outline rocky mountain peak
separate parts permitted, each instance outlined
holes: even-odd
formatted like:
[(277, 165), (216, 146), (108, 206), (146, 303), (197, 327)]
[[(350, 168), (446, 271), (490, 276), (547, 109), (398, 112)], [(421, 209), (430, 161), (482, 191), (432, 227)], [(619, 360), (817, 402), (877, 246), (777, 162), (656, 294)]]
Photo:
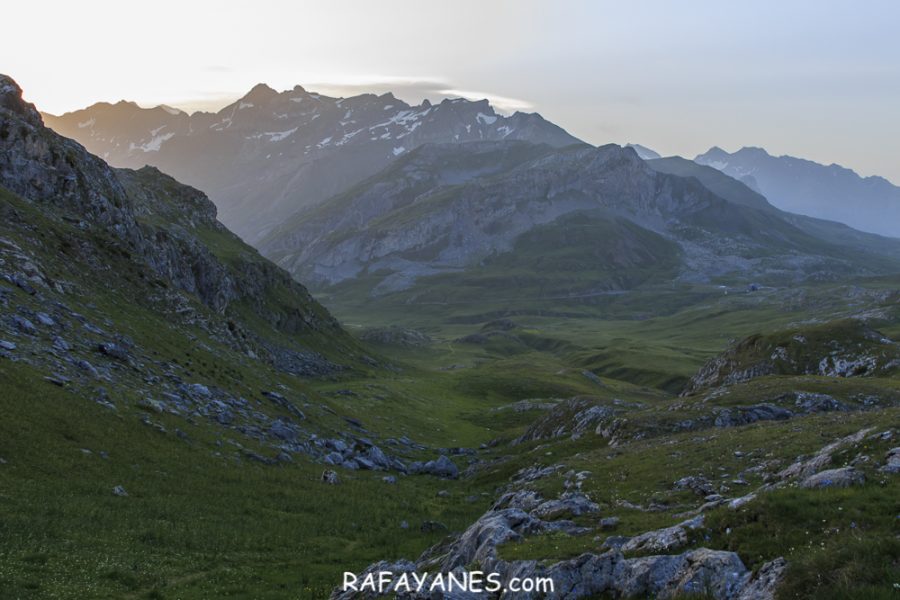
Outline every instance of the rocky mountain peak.
[(759, 158), (772, 156), (763, 148), (751, 146), (744, 146), (737, 152), (734, 154), (743, 156)]
[(729, 155), (726, 151), (721, 148), (717, 146), (712, 146), (708, 151), (697, 156), (695, 160), (703, 159), (710, 160), (716, 160), (728, 157)]
[[(266, 84), (264, 83), (257, 83), (243, 98), (242, 96), (241, 101), (250, 102), (265, 102), (273, 98), (278, 96), (278, 92)], [(305, 92), (302, 87), (298, 86), (296, 87), (300, 87), (300, 91)]]
[(22, 90), (12, 78), (6, 75), (0, 74), (0, 108), (15, 113), (16, 116), (36, 126), (42, 125), (42, 120), (34, 105), (25, 101), (22, 96)]

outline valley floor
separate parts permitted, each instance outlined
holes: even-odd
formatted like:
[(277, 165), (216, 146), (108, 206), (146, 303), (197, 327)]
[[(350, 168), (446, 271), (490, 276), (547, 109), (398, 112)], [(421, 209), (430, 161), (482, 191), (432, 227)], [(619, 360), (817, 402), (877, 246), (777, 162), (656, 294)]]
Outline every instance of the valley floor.
[[(447, 454), (463, 473), (458, 479), (336, 467), (338, 485), (322, 483), (323, 461), (298, 454), (278, 462), (257, 460), (265, 452), (233, 430), (122, 398), (113, 408), (94, 401), (85, 387), (47, 382), (47, 373), (14, 352), (0, 360), (0, 596), (7, 598), (328, 598), (346, 571), (359, 572), (376, 560), (415, 559), (432, 544), (449, 544), (492, 508), (505, 491), (527, 490), (549, 500), (583, 493), (596, 507), (577, 515), (566, 510), (545, 519), (571, 518), (579, 532), (548, 531), (510, 537), (491, 551), (496, 560), (553, 562), (622, 547), (623, 540), (679, 524), (699, 513), (704, 523), (671, 548), (622, 550), (625, 558), (663, 554), (679, 555), (696, 548), (735, 552), (750, 573), (783, 556), (788, 565), (778, 588), (780, 598), (893, 598), (900, 578), (900, 476), (885, 469), (887, 452), (900, 445), (900, 379), (895, 375), (839, 378), (816, 375), (767, 375), (685, 397), (677, 395), (703, 364), (742, 336), (856, 317), (894, 340), (900, 336), (894, 281), (874, 281), (725, 294), (717, 287), (638, 291), (623, 295), (477, 307), (400, 304), (389, 299), (340, 305), (333, 297), (321, 299), (370, 347), (383, 368), (304, 379), (255, 373), (226, 355), (193, 349), (194, 381), (216, 387), (220, 369), (238, 369), (249, 398), (280, 383), (315, 423), (335, 429), (334, 414), (352, 419), (343, 424), (409, 461)], [(827, 468), (851, 466), (865, 478), (861, 486), (805, 488), (797, 478), (768, 490), (783, 470), (837, 440), (864, 430), (866, 434), (829, 454)], [(144, 346), (173, 353), (182, 342), (140, 333)], [(801, 393), (835, 401), (809, 407)], [(769, 420), (759, 405), (784, 409)], [(414, 444), (405, 450), (391, 442), (406, 437)], [(729, 501), (766, 489), (732, 508)], [(19, 302), (19, 289), (5, 292)]]

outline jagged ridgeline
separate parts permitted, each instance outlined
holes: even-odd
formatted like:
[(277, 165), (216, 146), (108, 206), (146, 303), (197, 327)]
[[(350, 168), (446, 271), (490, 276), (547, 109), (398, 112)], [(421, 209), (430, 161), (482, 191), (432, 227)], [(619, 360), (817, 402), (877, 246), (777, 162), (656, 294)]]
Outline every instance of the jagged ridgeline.
[(294, 212), (312, 207), (386, 167), (396, 158), (425, 143), (489, 140), (524, 140), (562, 146), (579, 141), (538, 114), (516, 113), (507, 117), (496, 113), (487, 100), (475, 102), (459, 99), (411, 106), (390, 94), (364, 94), (348, 98), (333, 98), (297, 87), (280, 93), (261, 83), (243, 97), (215, 113), (198, 112), (190, 115), (164, 106), (144, 110), (132, 102), (102, 103), (61, 116), (45, 115), (46, 122), (58, 132), (78, 140), (117, 167), (133, 167), (150, 164), (210, 194), (220, 208), (222, 221), (252, 244)]

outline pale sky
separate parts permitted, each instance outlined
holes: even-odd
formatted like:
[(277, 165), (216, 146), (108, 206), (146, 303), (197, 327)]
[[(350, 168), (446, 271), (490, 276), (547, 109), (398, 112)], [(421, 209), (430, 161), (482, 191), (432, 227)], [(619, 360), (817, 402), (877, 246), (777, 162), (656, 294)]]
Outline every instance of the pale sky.
[(3, 9), (5, 26), (0, 70), (16, 79), (39, 109), (58, 114), (100, 101), (133, 100), (146, 107), (162, 103), (189, 109), (221, 107), (262, 81), (281, 91), (299, 83), (308, 89), (339, 95), (390, 90), (411, 103), (444, 96), (489, 97), (503, 109), (536, 111), (591, 144), (637, 142), (667, 154), (692, 157), (716, 144), (730, 151), (748, 145), (852, 168), (863, 175), (879, 174), (900, 183), (900, 1), (713, 1), (493, 0), (430, 2), (425, 0), (255, 1), (36, 1), (7, 3)]

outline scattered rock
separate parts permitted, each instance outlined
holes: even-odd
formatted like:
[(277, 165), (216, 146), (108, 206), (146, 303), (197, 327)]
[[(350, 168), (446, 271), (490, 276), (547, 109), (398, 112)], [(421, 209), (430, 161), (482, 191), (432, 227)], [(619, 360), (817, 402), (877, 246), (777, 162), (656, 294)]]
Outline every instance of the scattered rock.
[(83, 371), (91, 377), (96, 379), (100, 377), (100, 375), (96, 368), (89, 362), (83, 359), (79, 359), (75, 363), (77, 367)]
[(128, 494), (125, 489), (121, 485), (117, 485), (112, 490), (114, 495), (122, 497), (126, 497), (129, 495)]
[(125, 347), (113, 342), (107, 342), (103, 343), (100, 343), (97, 348), (100, 353), (110, 357), (119, 361), (125, 362), (129, 361), (130, 357), (129, 353)]
[(529, 483), (551, 475), (564, 468), (565, 467), (560, 464), (543, 467), (538, 466), (540, 465), (535, 465), (522, 469), (511, 478), (514, 483)]
[(60, 387), (64, 387), (68, 385), (71, 381), (68, 377), (57, 373), (49, 376), (44, 377), (44, 380)]
[(713, 494), (715, 490), (712, 484), (707, 478), (700, 476), (688, 476), (678, 480), (674, 484), (674, 489), (682, 491), (688, 490), (700, 496), (707, 496)]
[(331, 485), (335, 485), (339, 483), (339, 479), (338, 475), (335, 471), (331, 470), (324, 470), (322, 474), (320, 479), (323, 483)]
[(42, 312), (36, 312), (35, 317), (38, 321), (41, 324), (48, 327), (54, 327), (56, 324), (55, 320), (46, 313)]
[(608, 517), (600, 519), (600, 528), (603, 530), (610, 530), (614, 529), (619, 525), (620, 521), (620, 517)]
[(12, 318), (13, 323), (20, 331), (29, 335), (35, 335), (37, 332), (36, 328), (33, 323), (29, 320), (15, 314)]

